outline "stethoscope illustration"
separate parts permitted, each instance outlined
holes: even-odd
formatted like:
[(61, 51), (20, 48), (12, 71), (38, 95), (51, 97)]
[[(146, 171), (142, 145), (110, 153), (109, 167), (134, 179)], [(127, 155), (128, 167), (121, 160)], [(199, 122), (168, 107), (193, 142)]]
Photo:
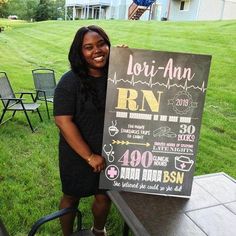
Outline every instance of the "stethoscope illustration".
[(109, 152), (107, 149), (106, 151), (106, 145), (107, 147), (106, 143), (103, 147), (103, 150), (107, 156), (107, 158), (109, 162), (113, 162), (115, 158), (113, 154), (114, 154), (113, 147), (111, 144), (109, 144), (110, 148)]

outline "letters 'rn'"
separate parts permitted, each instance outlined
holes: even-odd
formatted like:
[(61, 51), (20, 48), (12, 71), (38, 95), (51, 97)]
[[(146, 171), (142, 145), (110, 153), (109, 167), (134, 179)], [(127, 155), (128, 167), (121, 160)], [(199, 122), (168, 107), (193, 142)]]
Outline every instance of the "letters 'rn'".
[[(152, 112), (159, 112), (159, 107), (162, 93), (164, 92), (160, 91), (157, 91), (157, 98), (154, 94), (152, 90), (142, 90), (138, 91), (134, 89), (126, 88), (117, 88), (118, 92), (118, 94), (117, 99), (118, 97), (116, 109), (126, 110), (135, 111), (146, 111), (146, 104), (147, 104)], [(139, 102), (140, 104), (137, 103)]]

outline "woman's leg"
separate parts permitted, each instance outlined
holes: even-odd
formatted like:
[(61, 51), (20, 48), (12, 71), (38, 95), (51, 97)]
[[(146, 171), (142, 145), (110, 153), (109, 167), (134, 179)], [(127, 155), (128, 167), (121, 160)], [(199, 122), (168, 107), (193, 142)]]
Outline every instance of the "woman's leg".
[[(61, 223), (62, 231), (64, 236), (68, 236), (72, 234), (73, 230), (73, 227), (76, 214), (74, 213), (70, 213), (65, 215), (61, 217), (60, 218), (60, 225)], [(65, 208), (74, 207), (72, 208), (77, 208), (79, 203), (79, 198), (78, 198), (64, 194), (61, 199), (59, 208), (61, 209)]]
[[(92, 208), (92, 212), (94, 217), (94, 228), (99, 230), (103, 230), (104, 229), (108, 214), (110, 209), (111, 203), (111, 202), (108, 196), (104, 194), (96, 194), (95, 197)], [(96, 235), (101, 236), (105, 234), (103, 233), (96, 233), (94, 229), (93, 233)]]

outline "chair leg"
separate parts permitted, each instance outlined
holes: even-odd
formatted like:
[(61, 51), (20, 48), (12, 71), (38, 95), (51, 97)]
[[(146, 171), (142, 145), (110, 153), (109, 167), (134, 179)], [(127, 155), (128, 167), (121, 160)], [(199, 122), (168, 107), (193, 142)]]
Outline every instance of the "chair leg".
[(4, 116), (7, 110), (5, 109), (4, 109), (0, 119), (0, 125), (4, 124), (5, 123), (9, 120), (13, 118), (16, 111), (13, 112), (12, 116), (3, 121)]
[(25, 109), (23, 110), (26, 116), (28, 122), (33, 133), (34, 131), (35, 133), (35, 129), (33, 129), (33, 127), (31, 123), (28, 115), (26, 110)]
[(37, 107), (37, 112), (40, 118), (41, 122), (43, 121), (41, 114), (38, 108)]
[(49, 108), (48, 107), (48, 103), (46, 99), (45, 98), (45, 102), (47, 111), (48, 119), (50, 119)]
[(3, 119), (6, 112), (6, 109), (4, 109), (0, 119), (0, 124), (1, 124)]
[(16, 116), (15, 115), (16, 111), (17, 110), (13, 111), (12, 117)]

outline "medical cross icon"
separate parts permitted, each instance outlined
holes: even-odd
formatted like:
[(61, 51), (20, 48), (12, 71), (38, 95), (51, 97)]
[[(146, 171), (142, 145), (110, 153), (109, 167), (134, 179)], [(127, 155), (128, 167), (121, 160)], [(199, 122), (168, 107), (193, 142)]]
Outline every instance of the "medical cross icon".
[(119, 175), (119, 168), (118, 170), (117, 166), (113, 165), (108, 166), (106, 169), (106, 173), (105, 171), (106, 177), (110, 180), (115, 180)]
[(112, 178), (113, 178), (117, 175), (117, 171), (116, 170), (114, 167), (111, 167), (108, 171), (108, 175)]
[(186, 165), (187, 164), (183, 163), (180, 165), (182, 169), (185, 169)]

